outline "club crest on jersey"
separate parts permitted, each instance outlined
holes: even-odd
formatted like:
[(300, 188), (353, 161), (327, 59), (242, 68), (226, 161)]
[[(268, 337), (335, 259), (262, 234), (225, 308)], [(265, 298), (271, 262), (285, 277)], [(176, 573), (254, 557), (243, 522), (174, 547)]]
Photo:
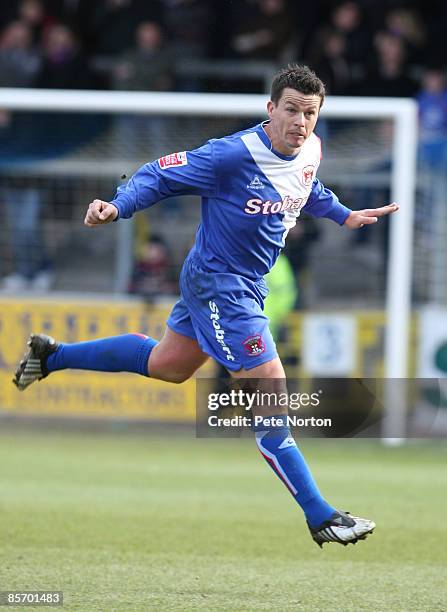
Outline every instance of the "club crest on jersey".
[(313, 165), (308, 165), (304, 167), (302, 171), (303, 175), (303, 181), (305, 185), (309, 185), (312, 183), (314, 175), (315, 169)]
[(260, 189), (264, 189), (265, 186), (261, 180), (258, 175), (255, 175), (251, 182), (247, 185), (247, 188), (252, 189), (256, 189), (254, 190)]
[(187, 165), (187, 155), (186, 151), (182, 151), (184, 152), (179, 152), (170, 154), (159, 158), (158, 162), (161, 169), (166, 169), (170, 167), (174, 167)]
[(245, 339), (242, 343), (244, 347), (246, 354), (250, 356), (256, 356), (264, 352), (266, 347), (261, 334), (256, 334)]

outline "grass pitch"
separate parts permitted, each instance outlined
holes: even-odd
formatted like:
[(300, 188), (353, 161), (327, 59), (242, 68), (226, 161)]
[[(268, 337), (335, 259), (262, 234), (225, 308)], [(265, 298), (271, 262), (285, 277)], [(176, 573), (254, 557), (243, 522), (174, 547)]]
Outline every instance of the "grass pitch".
[(336, 505), (377, 521), (376, 533), (355, 546), (326, 545), (322, 551), (311, 540), (298, 507), (259, 455), (252, 440), (201, 440), (185, 436), (5, 433), (0, 435), (0, 590), (64, 590), (65, 610), (97, 611), (170, 610), (245, 611), (272, 610), (407, 612), (411, 610), (435, 612), (447, 611), (447, 449), (439, 445), (412, 444), (404, 448), (386, 449), (371, 441), (308, 441), (301, 444), (323, 492)]

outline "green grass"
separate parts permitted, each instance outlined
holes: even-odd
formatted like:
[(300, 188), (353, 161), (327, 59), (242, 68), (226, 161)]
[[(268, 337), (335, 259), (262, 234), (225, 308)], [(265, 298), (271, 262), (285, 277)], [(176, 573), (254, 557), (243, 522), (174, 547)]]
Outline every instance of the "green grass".
[(447, 611), (447, 450), (439, 445), (411, 445), (405, 448), (386, 449), (371, 441), (309, 441), (301, 445), (325, 494), (335, 505), (375, 519), (378, 526), (375, 534), (356, 546), (327, 545), (321, 551), (310, 539), (299, 508), (260, 457), (252, 441), (199, 440), (184, 436), (4, 433), (0, 437), (0, 590), (49, 589), (64, 590), (66, 610), (104, 611), (165, 610), (247, 611), (269, 610), (407, 612), (411, 610), (437, 612)]

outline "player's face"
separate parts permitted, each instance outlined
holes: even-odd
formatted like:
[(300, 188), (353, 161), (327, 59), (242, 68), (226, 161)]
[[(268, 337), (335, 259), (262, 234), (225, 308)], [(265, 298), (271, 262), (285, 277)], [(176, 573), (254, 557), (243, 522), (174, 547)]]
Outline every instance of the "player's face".
[(319, 112), (321, 101), (319, 96), (315, 95), (306, 95), (292, 88), (285, 88), (277, 104), (269, 100), (267, 108), (271, 123), (267, 123), (266, 130), (272, 142), (273, 148), (285, 155), (295, 155), (308, 137), (312, 134), (318, 119)]

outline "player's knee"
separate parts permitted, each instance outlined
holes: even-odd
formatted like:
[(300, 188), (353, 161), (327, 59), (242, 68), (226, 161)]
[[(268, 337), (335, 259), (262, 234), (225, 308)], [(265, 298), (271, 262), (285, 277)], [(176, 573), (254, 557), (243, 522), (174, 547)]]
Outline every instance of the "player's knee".
[(190, 372), (186, 373), (182, 372), (180, 373), (171, 373), (169, 376), (170, 378), (169, 382), (176, 384), (180, 384), (188, 380), (191, 376)]
[(231, 374), (236, 378), (244, 378), (249, 379), (253, 378), (266, 379), (285, 379), (285, 375), (283, 367), (279, 358), (277, 357), (269, 361), (249, 370), (243, 368), (240, 370)]
[(191, 374), (183, 372), (174, 372), (171, 370), (162, 370), (153, 370), (150, 374), (151, 377), (156, 379), (175, 384), (180, 384), (184, 382), (190, 378)]
[(262, 374), (265, 378), (269, 379), (274, 378), (282, 378), (284, 374), (283, 375), (283, 370), (281, 365), (276, 359), (262, 365)]
[(179, 384), (189, 379), (193, 372), (189, 371), (184, 368), (179, 368), (177, 362), (168, 355), (159, 352), (158, 354), (151, 355), (148, 362), (148, 368), (149, 376), (153, 378), (176, 384)]

